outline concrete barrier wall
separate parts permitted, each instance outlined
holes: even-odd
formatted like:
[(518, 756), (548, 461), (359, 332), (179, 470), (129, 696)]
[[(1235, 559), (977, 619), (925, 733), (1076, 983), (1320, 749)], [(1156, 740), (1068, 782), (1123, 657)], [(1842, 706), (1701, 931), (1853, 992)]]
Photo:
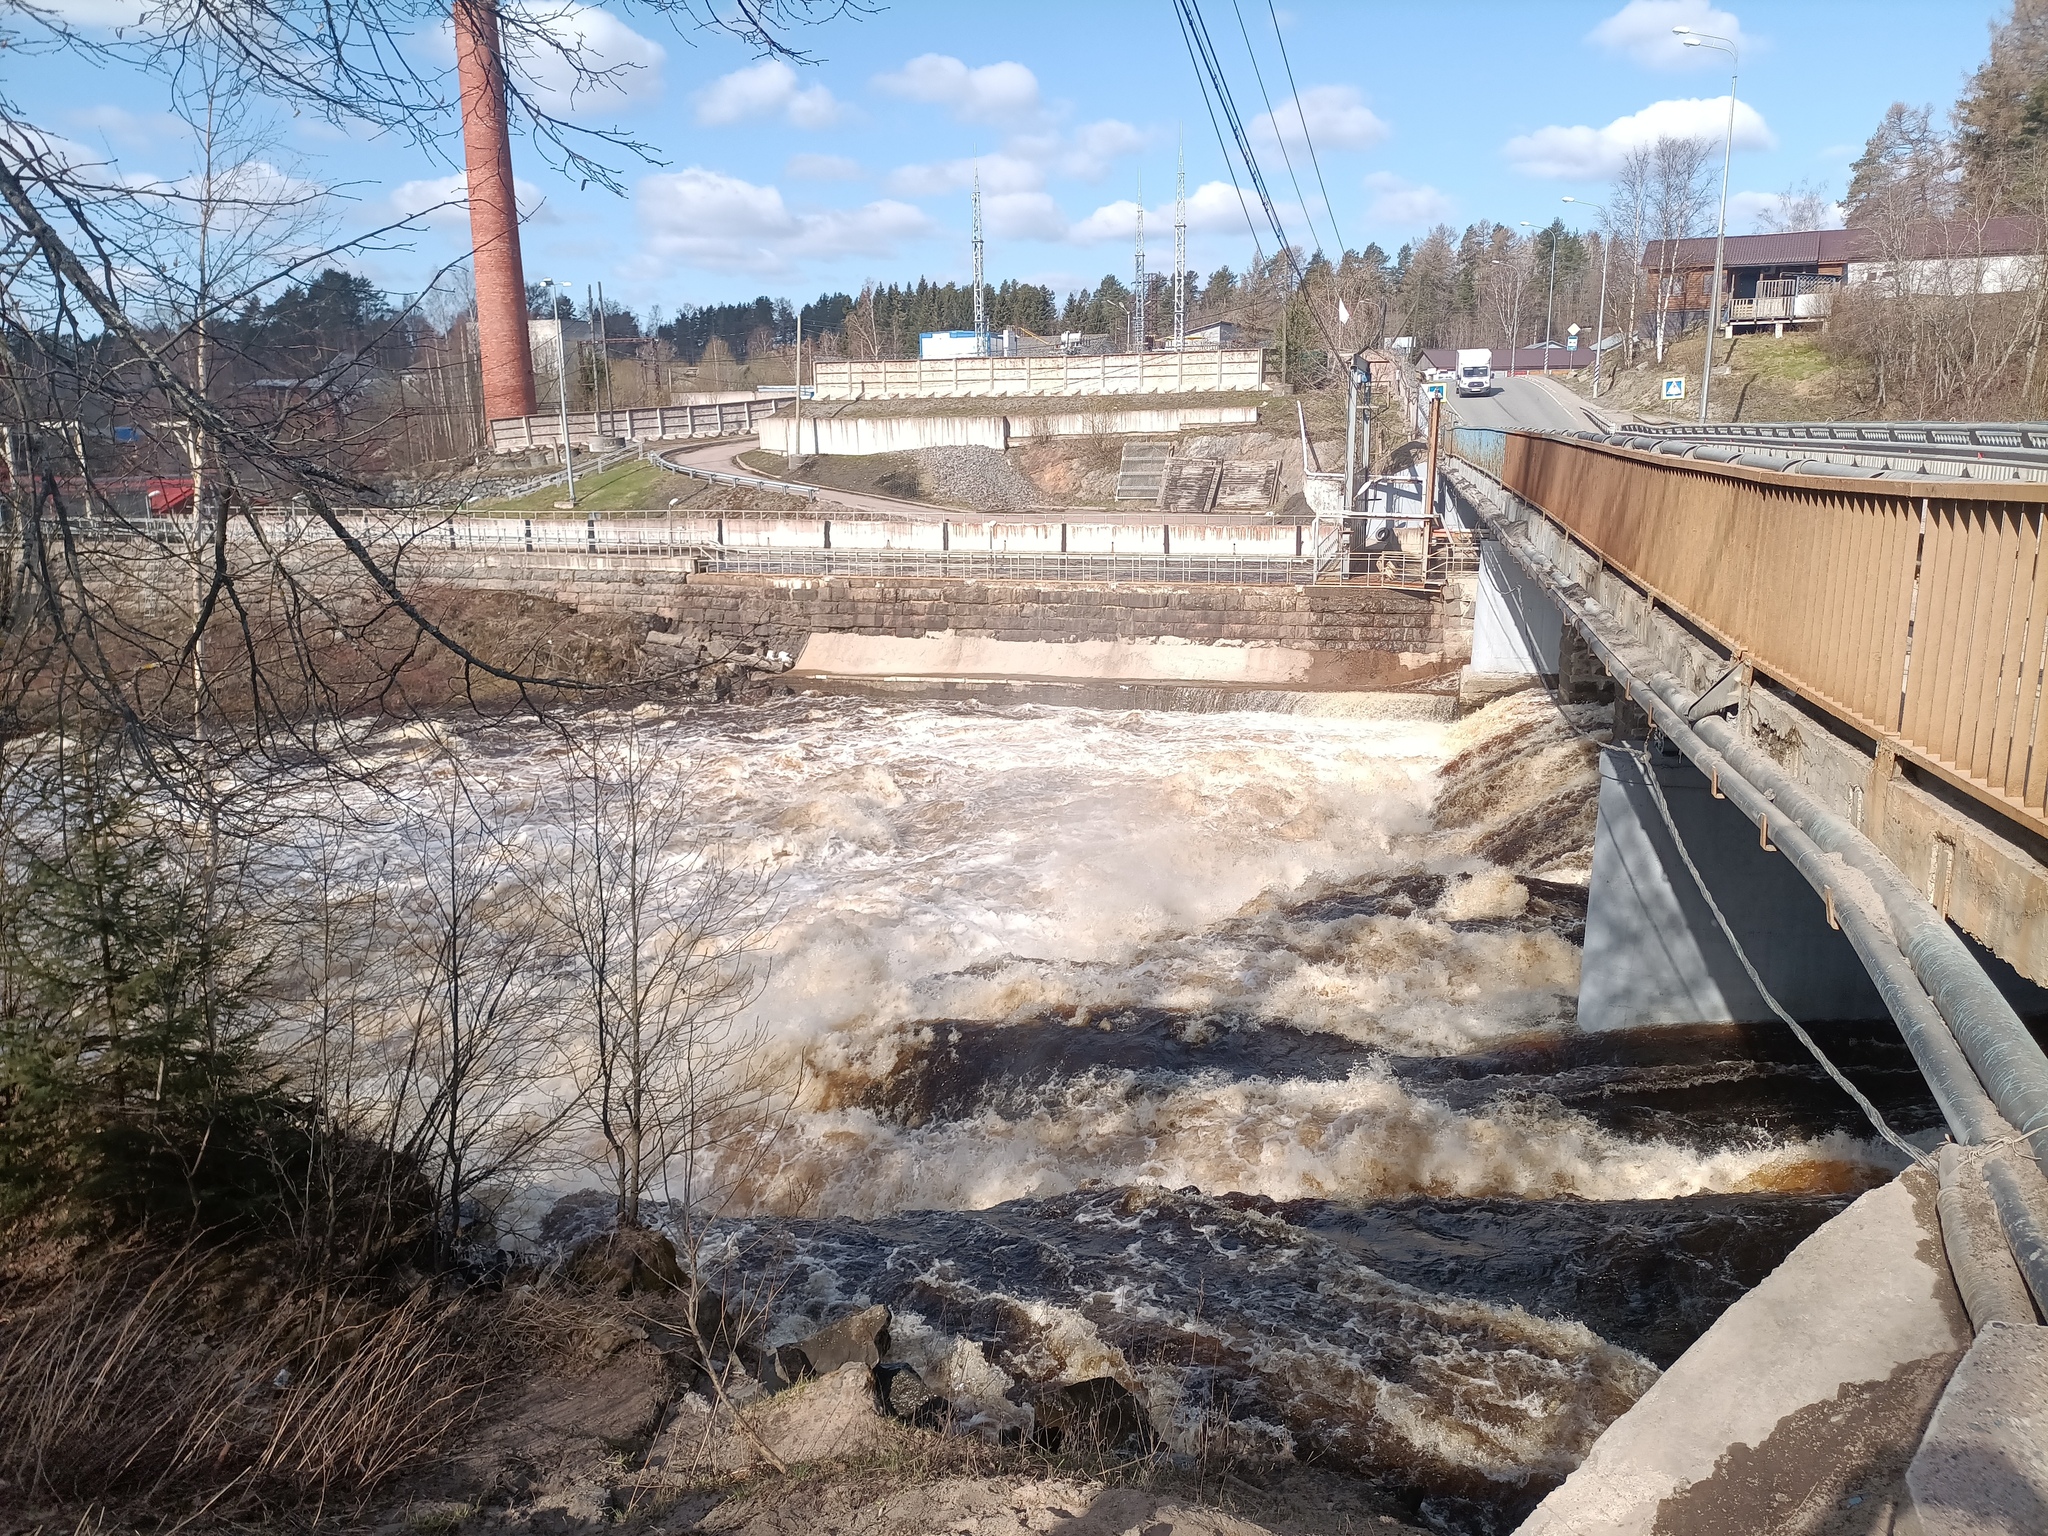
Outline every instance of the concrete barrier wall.
[(422, 550), (408, 557), (407, 568), (417, 579), (457, 588), (527, 592), (581, 609), (659, 616), (677, 633), (717, 640), (744, 640), (797, 653), (817, 633), (917, 636), (945, 632), (1003, 640), (1048, 642), (1174, 640), (1205, 644), (1285, 647), (1349, 659), (1319, 661), (1302, 686), (1374, 686), (1436, 676), (1463, 659), (1469, 640), (1445, 604), (1421, 593), (1335, 585), (1287, 587), (946, 579), (908, 576), (798, 577), (688, 573), (685, 559), (560, 552), (484, 554)]
[[(782, 399), (743, 396), (688, 404), (598, 412), (569, 412), (566, 429), (571, 442), (579, 445), (623, 439), (631, 441), (659, 441), (738, 434), (756, 430), (791, 401)], [(565, 427), (559, 413), (495, 420), (490, 425), (492, 450), (500, 453), (560, 448)]]
[(1197, 426), (1256, 424), (1257, 407), (1174, 407), (1146, 410), (1008, 416), (840, 417), (806, 414), (800, 422), (786, 414), (767, 418), (759, 424), (762, 448), (788, 455), (797, 441), (803, 454), (861, 455), (952, 445), (984, 446), (1004, 451), (1013, 440), (1033, 437), (1171, 433)]
[(942, 446), (984, 446), (1000, 451), (1008, 448), (1008, 423), (1003, 416), (856, 417), (846, 418), (805, 415), (800, 424), (790, 416), (771, 417), (760, 424), (760, 440), (764, 450), (788, 455), (800, 438), (800, 454), (863, 455)]
[[(701, 514), (644, 520), (647, 545), (718, 545), (730, 548), (790, 550), (870, 550), (1018, 554), (1131, 554), (1296, 559), (1311, 553), (1306, 529), (1269, 520), (1154, 522), (1035, 519), (904, 519), (837, 517), (792, 513), (721, 517)], [(586, 551), (590, 537), (583, 520), (483, 519), (503, 536), (496, 542), (515, 549), (523, 542), (535, 551)], [(633, 544), (635, 524), (621, 521), (601, 525), (606, 547), (620, 541)]]
[(1319, 653), (1294, 647), (1173, 643), (1169, 640), (1018, 641), (946, 631), (917, 636), (813, 633), (796, 659), (796, 671), (843, 678), (980, 678), (1088, 680), (1234, 686), (1248, 688), (1296, 688), (1308, 685), (1319, 671)]
[(1002, 357), (863, 362), (820, 362), (814, 365), (814, 386), (819, 399), (963, 397), (981, 395), (1085, 395), (1257, 389), (1263, 385), (1264, 353), (1253, 349), (1229, 351), (1006, 358)]
[(1178, 432), (1194, 426), (1256, 424), (1259, 409), (1251, 406), (1229, 406), (1221, 407), (1173, 407), (1105, 412), (1074, 412), (1009, 416), (1007, 429), (1012, 440), (1029, 437), (1167, 433)]

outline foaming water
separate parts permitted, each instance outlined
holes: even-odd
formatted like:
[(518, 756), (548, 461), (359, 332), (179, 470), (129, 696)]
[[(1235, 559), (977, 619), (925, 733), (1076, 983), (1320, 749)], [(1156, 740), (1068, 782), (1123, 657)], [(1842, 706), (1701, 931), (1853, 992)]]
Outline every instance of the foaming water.
[(730, 1232), (724, 1280), (782, 1298), (781, 1338), (850, 1304), (880, 1302), (892, 1308), (892, 1351), (950, 1399), (957, 1420), (1024, 1429), (1037, 1399), (1060, 1386), (1108, 1376), (1135, 1393), (1168, 1448), (1224, 1462), (1300, 1457), (1373, 1479), (1442, 1530), (1503, 1532), (1580, 1460), (1596, 1433), (1655, 1380), (1655, 1367), (1573, 1321), (1417, 1289), (1356, 1262), (1341, 1243), (1250, 1204), (1182, 1192), (1131, 1189), (1090, 1192), (968, 1213), (924, 1212), (869, 1221), (754, 1220)]
[[(996, 1429), (1028, 1427), (1038, 1393), (1108, 1375), (1138, 1395), (1168, 1444), (1184, 1452), (1312, 1458), (1395, 1490), (1436, 1530), (1507, 1531), (1671, 1358), (1846, 1198), (1896, 1171), (1835, 1087), (1778, 1031), (1728, 1026), (1580, 1035), (1574, 1017), (1595, 784), (1592, 751), (1542, 699), (1523, 697), (1459, 722), (795, 698), (743, 709), (635, 711), (639, 743), (687, 774), (695, 817), (737, 861), (773, 870), (778, 883), (756, 1015), (798, 1100), (785, 1128), (749, 1161), (717, 1246), (729, 1280), (770, 1297), (776, 1340), (873, 1301), (894, 1309), (894, 1347), (965, 1413)], [(516, 841), (546, 844), (565, 759), (561, 739), (537, 724), (459, 732), (454, 750)], [(1891, 1031), (1839, 1028), (1830, 1043), (1853, 1077), (1907, 1131), (1934, 1124), (1932, 1105)], [(440, 751), (396, 732), (384, 749), (400, 771), (447, 775)]]
[[(1571, 1034), (1583, 895), (1477, 852), (1590, 778), (1590, 755), (1540, 702), (1510, 701), (1466, 723), (788, 698), (753, 709), (636, 711), (639, 743), (687, 772), (697, 819), (722, 837), (729, 857), (774, 870), (780, 884), (757, 1013), (801, 1093), (798, 1115), (742, 1189), (748, 1211), (859, 1217), (1061, 1195), (1091, 1182), (1194, 1187), (1284, 1200), (1411, 1195), (1650, 1198), (1765, 1188), (1850, 1188), (1891, 1168), (1842, 1125), (1675, 1136), (1612, 1124), (1539, 1088), (1483, 1104), (1413, 1080), (1388, 1060), (1455, 1057), (1513, 1039)], [(466, 769), (542, 838), (565, 755), (558, 736), (535, 724), (474, 731), (457, 739)], [(988, 1090), (949, 1099), (915, 1091), (965, 1041)], [(1494, 818), (1464, 806), (1442, 827), (1431, 812), (1447, 781), (1466, 802), (1487, 772), (1505, 784)], [(1179, 1019), (1173, 1031), (1134, 1034), (1117, 1021), (1136, 1015)], [(1574, 849), (1552, 836), (1543, 857), (1569, 869)], [(1235, 1041), (1234, 1066), (1195, 1043)], [(1247, 1041), (1288, 1042), (1256, 1062)], [(1032, 1075), (1055, 1045), (1061, 1070)]]

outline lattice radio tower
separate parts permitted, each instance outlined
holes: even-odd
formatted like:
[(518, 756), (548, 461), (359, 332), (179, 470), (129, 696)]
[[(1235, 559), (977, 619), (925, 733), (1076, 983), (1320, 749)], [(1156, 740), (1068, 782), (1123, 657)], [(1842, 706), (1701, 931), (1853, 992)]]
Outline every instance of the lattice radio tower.
[(1147, 284), (1145, 258), (1142, 180), (1141, 174), (1138, 180), (1138, 194), (1135, 237), (1134, 288), (1130, 316), (1132, 332), (1131, 351), (1143, 352), (1146, 333), (1146, 292)]
[(1173, 326), (1174, 348), (1176, 352), (1184, 350), (1186, 310), (1187, 269), (1187, 243), (1184, 131), (1178, 163), (1175, 214), (1175, 267), (1173, 285)]
[(989, 335), (984, 296), (984, 246), (982, 220), (982, 205), (977, 168), (974, 173), (972, 199), (972, 272), (974, 329), (977, 337), (977, 353), (981, 356), (989, 356)]

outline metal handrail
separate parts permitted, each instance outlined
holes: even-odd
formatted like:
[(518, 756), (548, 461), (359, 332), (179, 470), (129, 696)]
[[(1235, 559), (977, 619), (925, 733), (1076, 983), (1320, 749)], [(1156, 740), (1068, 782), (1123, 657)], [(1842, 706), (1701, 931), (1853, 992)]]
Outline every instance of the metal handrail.
[(1974, 450), (1974, 456), (2011, 455), (2014, 462), (2034, 463), (2048, 461), (2048, 422), (2023, 423), (2003, 422), (1763, 422), (1755, 423), (1694, 423), (1638, 425), (1617, 436), (1747, 441), (1849, 443), (1942, 450)]
[(661, 452), (649, 456), (664, 468), (676, 473), (716, 484), (802, 496), (811, 501), (817, 500), (821, 488), (797, 482), (788, 482), (715, 470), (673, 461)]

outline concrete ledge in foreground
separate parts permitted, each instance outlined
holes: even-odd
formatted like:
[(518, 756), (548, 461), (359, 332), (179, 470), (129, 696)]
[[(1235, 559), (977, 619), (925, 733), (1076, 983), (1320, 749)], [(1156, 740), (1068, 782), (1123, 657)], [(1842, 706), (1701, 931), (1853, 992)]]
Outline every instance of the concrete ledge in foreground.
[(1915, 1170), (1866, 1195), (1807, 1239), (1758, 1287), (1729, 1309), (1638, 1403), (1604, 1432), (1585, 1461), (1523, 1524), (1517, 1536), (1904, 1536), (1905, 1472), (1945, 1386), (1972, 1339), (1939, 1242), (1933, 1175)]
[(2048, 1531), (2048, 1328), (1994, 1322), (1979, 1336), (1950, 1381), (1906, 1476), (1913, 1509), (1899, 1523), (1900, 1536), (2021, 1536)]

